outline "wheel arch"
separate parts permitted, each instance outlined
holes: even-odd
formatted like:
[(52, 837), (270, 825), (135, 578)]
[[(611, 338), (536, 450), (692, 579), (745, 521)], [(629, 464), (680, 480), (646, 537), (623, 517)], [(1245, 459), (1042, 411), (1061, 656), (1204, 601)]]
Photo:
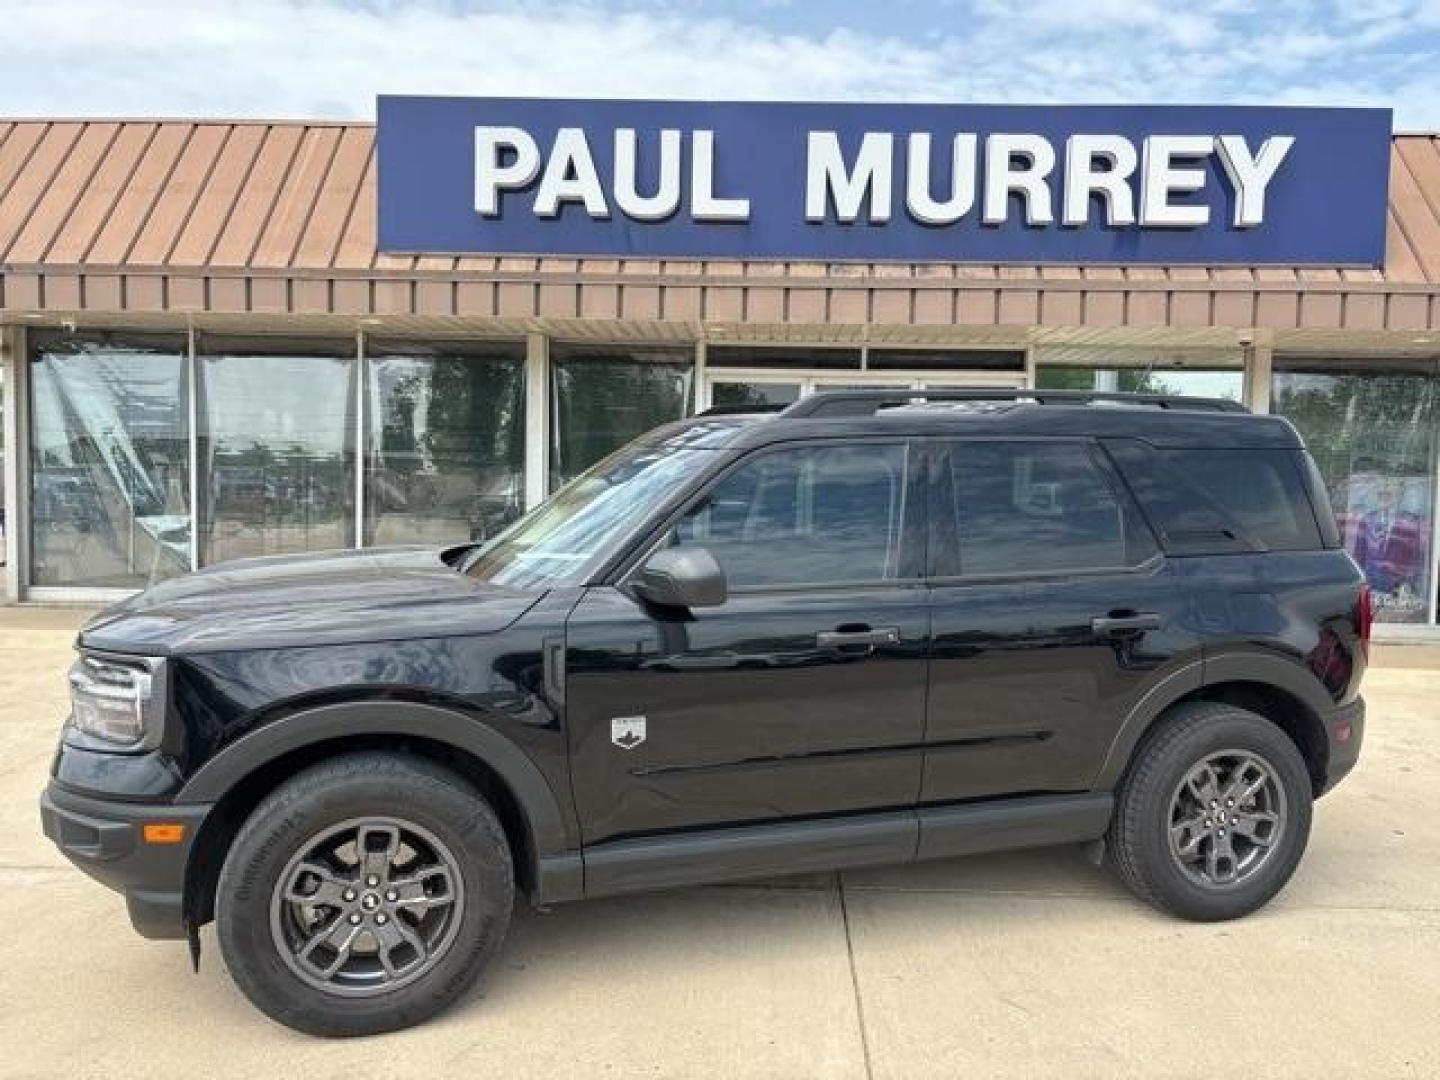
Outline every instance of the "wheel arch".
[(538, 903), (576, 898), (582, 893), (581, 862), (573, 828), (544, 776), (519, 747), (491, 726), (450, 709), (420, 703), (389, 700), (344, 702), (303, 709), (272, 721), (228, 746), (198, 770), (178, 793), (176, 803), (213, 805), (193, 844), (186, 874), (185, 907), (187, 920), (198, 926), (213, 917), (214, 891), (224, 859), (242, 822), (269, 793), (308, 766), (339, 754), (371, 749), (416, 754), (449, 767), (470, 781), (491, 803), (510, 841), (517, 882)]
[(1241, 652), (1204, 657), (1176, 671), (1154, 687), (1129, 713), (1111, 744), (1095, 787), (1103, 791), (1116, 788), (1143, 737), (1168, 710), (1183, 702), (1208, 700), (1228, 703), (1266, 717), (1290, 737), (1305, 760), (1316, 796), (1324, 789), (1328, 768), (1329, 743), (1321, 716), (1334, 705), (1320, 683), (1299, 662), (1269, 653)]

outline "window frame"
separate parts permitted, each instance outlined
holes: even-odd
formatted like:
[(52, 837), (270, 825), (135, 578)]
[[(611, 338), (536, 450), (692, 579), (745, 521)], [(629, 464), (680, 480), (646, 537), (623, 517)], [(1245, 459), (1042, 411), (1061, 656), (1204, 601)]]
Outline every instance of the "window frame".
[[(930, 507), (924, 563), (926, 582), (932, 586), (946, 586), (1064, 580), (1079, 578), (1152, 575), (1165, 562), (1166, 555), (1153, 528), (1096, 438), (1087, 436), (1053, 436), (994, 434), (990, 435), (948, 435), (928, 437), (927, 475)], [(960, 549), (959, 507), (953, 487), (952, 451), (955, 447), (985, 443), (1057, 445), (1073, 447), (1087, 457), (1110, 492), (1128, 524), (1132, 523), (1151, 544), (1153, 554), (1133, 564), (989, 573), (965, 573), (962, 562), (957, 574), (934, 574), (936, 548), (945, 543), (958, 553)], [(950, 505), (949, 512), (943, 504), (948, 493)]]
[(899, 568), (912, 570), (910, 575), (890, 578), (730, 587), (727, 580), (727, 595), (748, 597), (856, 589), (925, 587), (924, 576), (929, 507), (929, 487), (924, 464), (924, 439), (909, 435), (882, 433), (866, 436), (802, 437), (773, 442), (737, 453), (663, 514), (612, 572), (604, 575), (598, 584), (610, 584), (624, 591), (651, 556), (661, 549), (672, 529), (730, 476), (763, 456), (808, 448), (872, 445), (893, 445), (903, 447), (906, 457), (905, 483), (902, 496)]

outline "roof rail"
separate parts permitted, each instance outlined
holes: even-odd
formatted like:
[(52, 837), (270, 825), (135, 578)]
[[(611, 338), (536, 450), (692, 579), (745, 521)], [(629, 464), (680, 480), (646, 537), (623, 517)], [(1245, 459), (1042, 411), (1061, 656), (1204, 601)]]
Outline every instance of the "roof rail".
[(1175, 395), (1077, 390), (1053, 390), (1014, 388), (944, 388), (920, 390), (894, 389), (819, 391), (803, 398), (785, 408), (780, 415), (786, 418), (822, 418), (871, 415), (884, 409), (936, 402), (1009, 402), (1044, 405), (1091, 405), (1107, 403), (1145, 406), (1164, 410), (1248, 412), (1244, 405), (1225, 399)]

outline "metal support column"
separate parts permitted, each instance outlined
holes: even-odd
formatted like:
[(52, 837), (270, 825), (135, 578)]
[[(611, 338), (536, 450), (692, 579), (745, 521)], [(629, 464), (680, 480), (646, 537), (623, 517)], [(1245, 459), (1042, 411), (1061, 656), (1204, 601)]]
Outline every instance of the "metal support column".
[(28, 564), (29, 529), (28, 466), (28, 366), (25, 362), (26, 351), (25, 332), (22, 327), (0, 327), (0, 365), (5, 383), (3, 424), (4, 430), (4, 496), (5, 538), (4, 597), (9, 603), (23, 599), (24, 569)]
[(698, 415), (711, 407), (711, 395), (707, 375), (707, 342), (702, 339), (696, 342), (695, 350), (694, 375), (694, 413)]
[(1269, 413), (1271, 402), (1272, 365), (1273, 356), (1272, 349), (1268, 343), (1248, 345), (1244, 348), (1245, 364), (1244, 399), (1246, 406), (1256, 413)]
[(355, 431), (355, 457), (356, 465), (354, 495), (354, 518), (353, 547), (359, 548), (364, 546), (365, 485), (367, 424), (367, 366), (365, 346), (365, 331), (357, 330), (355, 335), (356, 347), (356, 368), (354, 409)]
[[(187, 418), (187, 451), (189, 470), (188, 497), (190, 522), (189, 531), (189, 570), (199, 569), (201, 507), (200, 502), (201, 464), (199, 458), (199, 430), (200, 400), (199, 363), (197, 359), (196, 333), (192, 319), (187, 315), (187, 344), (186, 373), (188, 385)], [(203, 475), (208, 476), (208, 468)]]
[(550, 391), (548, 341), (544, 333), (530, 332), (526, 338), (525, 383), (525, 468), (524, 481), (525, 505), (527, 510), (539, 505), (547, 496), (549, 469), (549, 415), (548, 403)]

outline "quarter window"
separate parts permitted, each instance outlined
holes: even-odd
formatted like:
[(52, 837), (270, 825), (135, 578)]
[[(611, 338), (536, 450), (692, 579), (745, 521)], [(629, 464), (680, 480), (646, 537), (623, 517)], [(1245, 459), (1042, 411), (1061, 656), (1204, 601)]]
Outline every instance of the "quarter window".
[(870, 581), (899, 578), (908, 468), (907, 448), (902, 444), (813, 446), (762, 453), (723, 477), (700, 505), (687, 514), (674, 531), (673, 543), (706, 546), (721, 564), (731, 589)]
[(1305, 490), (1298, 451), (1279, 449), (1157, 449), (1136, 438), (1106, 440), (1106, 447), (1161, 536), (1170, 554), (1193, 555), (1272, 550), (1312, 550), (1322, 546), (1317, 522)]
[(958, 552), (932, 552), (937, 574), (957, 573), (968, 575), (1048, 573), (1134, 566), (1155, 553), (1153, 541), (1111, 484), (1086, 443), (978, 441), (950, 443), (950, 493), (958, 541)]

